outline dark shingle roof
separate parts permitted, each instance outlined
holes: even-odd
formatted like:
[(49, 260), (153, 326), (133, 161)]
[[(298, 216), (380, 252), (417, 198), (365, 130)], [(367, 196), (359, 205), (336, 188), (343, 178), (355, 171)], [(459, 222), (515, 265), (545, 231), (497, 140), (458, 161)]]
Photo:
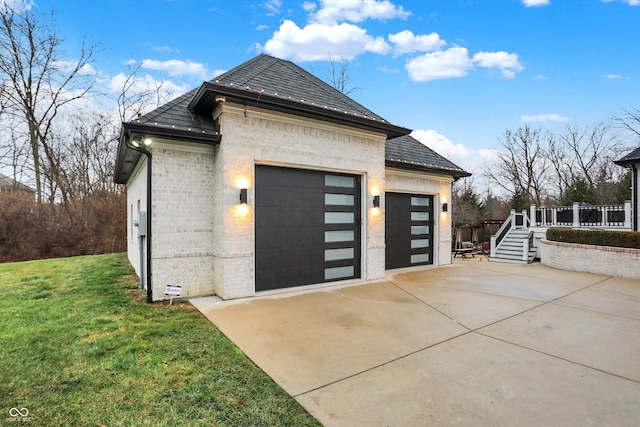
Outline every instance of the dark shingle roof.
[(218, 105), (216, 100), (222, 96), (228, 101), (254, 107), (264, 108), (310, 118), (382, 133), (392, 137), (410, 133), (410, 129), (394, 125), (318, 78), (291, 62), (262, 54), (203, 84), (198, 90), (188, 108), (204, 116), (210, 114)]
[(291, 62), (261, 54), (193, 90), (132, 121), (123, 124), (123, 132), (120, 142), (116, 164), (115, 183), (126, 183), (141, 154), (126, 143), (135, 134), (149, 134), (205, 143), (219, 143), (221, 139), (211, 114), (218, 105), (217, 97), (224, 96), (227, 101), (284, 112), (301, 116), (383, 133), (387, 135), (386, 154), (386, 163), (392, 167), (436, 172), (458, 177), (471, 175), (408, 135), (411, 130), (391, 124), (383, 118)]
[(131, 140), (135, 134), (142, 135), (152, 135), (209, 144), (215, 144), (220, 142), (217, 125), (211, 117), (202, 116), (190, 111), (187, 106), (197, 91), (197, 88), (163, 105), (144, 115), (123, 124), (116, 160), (116, 164), (114, 176), (114, 182), (122, 184), (127, 182), (140, 157), (141, 153), (128, 146), (127, 142)]
[(250, 91), (259, 91), (264, 96), (272, 96), (301, 104), (316, 106), (376, 120), (382, 122), (386, 122), (383, 118), (355, 101), (333, 87), (291, 62), (263, 54), (257, 56), (210, 81), (210, 83), (228, 87), (234, 87)]
[(622, 158), (614, 162), (615, 163), (619, 165), (624, 166), (633, 164), (640, 163), (640, 147), (639, 147), (632, 151)]
[(130, 123), (140, 124), (169, 129), (179, 129), (193, 132), (214, 134), (217, 130), (213, 121), (210, 117), (205, 117), (195, 114), (188, 110), (187, 106), (197, 91), (197, 89), (195, 89), (171, 101), (136, 119), (131, 120)]
[(396, 167), (406, 169), (412, 169), (436, 172), (452, 176), (456, 178), (464, 177), (472, 175), (455, 164), (437, 153), (419, 141), (409, 135), (406, 135), (387, 140), (385, 147), (385, 159), (388, 166)]

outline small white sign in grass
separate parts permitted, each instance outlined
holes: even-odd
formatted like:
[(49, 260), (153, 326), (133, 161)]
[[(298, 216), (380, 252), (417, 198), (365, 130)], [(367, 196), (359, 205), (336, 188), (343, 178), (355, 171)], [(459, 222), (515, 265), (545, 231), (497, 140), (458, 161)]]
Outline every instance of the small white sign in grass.
[(168, 284), (167, 286), (166, 284), (165, 296), (169, 296), (170, 298), (170, 306), (172, 303), (172, 301), (174, 297), (180, 297), (181, 295), (181, 286), (179, 285), (172, 285)]

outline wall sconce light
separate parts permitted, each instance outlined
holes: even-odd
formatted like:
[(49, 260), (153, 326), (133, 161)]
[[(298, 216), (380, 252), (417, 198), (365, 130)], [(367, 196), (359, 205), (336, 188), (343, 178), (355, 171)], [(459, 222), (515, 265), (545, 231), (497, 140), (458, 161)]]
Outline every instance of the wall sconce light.
[(442, 204), (442, 212), (447, 212), (448, 210), (448, 202), (447, 204), (446, 202)]
[(240, 194), (239, 198), (240, 200), (240, 204), (244, 204), (246, 205), (248, 201), (248, 192), (246, 188), (242, 188), (241, 190), (240, 188)]
[(375, 208), (379, 208), (380, 206), (380, 197), (379, 195), (375, 195), (373, 198), (373, 207)]
[(139, 147), (144, 144), (144, 148), (150, 146), (153, 142), (152, 138), (151, 137), (135, 133), (133, 133), (132, 132), (130, 141), (133, 146), (135, 147)]

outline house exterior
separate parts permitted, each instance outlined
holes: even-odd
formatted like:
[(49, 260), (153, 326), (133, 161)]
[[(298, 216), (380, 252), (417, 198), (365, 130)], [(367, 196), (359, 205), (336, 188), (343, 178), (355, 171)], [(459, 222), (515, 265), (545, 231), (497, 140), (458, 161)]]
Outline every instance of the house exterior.
[(259, 55), (196, 89), (135, 120), (123, 124), (117, 156), (115, 182), (127, 185), (128, 211), (128, 256), (148, 293), (148, 302), (164, 299), (166, 285), (181, 285), (183, 297), (215, 294), (224, 299), (251, 297), (262, 291), (348, 281), (366, 281), (384, 278), (386, 269), (451, 264), (451, 183), (469, 174), (409, 136), (411, 130), (394, 125), (292, 63), (266, 55)]
[(36, 190), (26, 185), (16, 181), (10, 177), (0, 173), (0, 195), (5, 194), (10, 194), (17, 195), (22, 197), (31, 198), (35, 198)]
[(639, 207), (640, 189), (640, 175), (638, 171), (640, 167), (640, 146), (622, 158), (614, 162), (618, 165), (631, 169), (632, 173), (632, 212), (633, 216), (632, 223), (632, 227), (633, 231), (640, 231), (639, 225), (640, 223), (640, 211)]

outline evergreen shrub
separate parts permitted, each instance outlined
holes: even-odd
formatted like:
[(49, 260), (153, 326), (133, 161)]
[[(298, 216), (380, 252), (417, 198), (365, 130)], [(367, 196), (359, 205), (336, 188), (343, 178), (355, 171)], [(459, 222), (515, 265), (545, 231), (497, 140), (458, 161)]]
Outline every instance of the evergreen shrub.
[(566, 227), (552, 227), (547, 230), (546, 236), (547, 240), (560, 242), (617, 247), (640, 249), (640, 232), (613, 231), (603, 230), (590, 230), (574, 229)]

